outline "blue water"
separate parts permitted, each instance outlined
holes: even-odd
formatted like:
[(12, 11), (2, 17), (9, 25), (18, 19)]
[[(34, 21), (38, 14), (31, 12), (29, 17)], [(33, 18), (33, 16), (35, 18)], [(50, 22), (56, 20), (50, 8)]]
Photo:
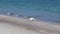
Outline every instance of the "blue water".
[(38, 19), (41, 20), (49, 22), (55, 22), (60, 23), (60, 0), (0, 0), (0, 13), (4, 13), (11, 12), (19, 15), (28, 16), (33, 16)]

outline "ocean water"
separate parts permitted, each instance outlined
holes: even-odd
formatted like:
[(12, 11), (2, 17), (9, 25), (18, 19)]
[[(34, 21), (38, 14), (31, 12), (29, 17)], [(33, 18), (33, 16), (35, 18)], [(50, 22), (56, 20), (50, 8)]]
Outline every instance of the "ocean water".
[(12, 13), (25, 16), (34, 16), (36, 19), (49, 22), (53, 22), (60, 23), (60, 0), (0, 0), (0, 12), (1, 14), (9, 12)]

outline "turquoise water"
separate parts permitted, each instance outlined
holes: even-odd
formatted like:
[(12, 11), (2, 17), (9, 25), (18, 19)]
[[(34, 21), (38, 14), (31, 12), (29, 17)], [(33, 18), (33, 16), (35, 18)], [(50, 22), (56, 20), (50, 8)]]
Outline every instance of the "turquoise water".
[(28, 16), (33, 16), (40, 20), (41, 20), (49, 22), (55, 22), (60, 23), (60, 0), (0, 0), (0, 13), (2, 13), (11, 12), (19, 15)]

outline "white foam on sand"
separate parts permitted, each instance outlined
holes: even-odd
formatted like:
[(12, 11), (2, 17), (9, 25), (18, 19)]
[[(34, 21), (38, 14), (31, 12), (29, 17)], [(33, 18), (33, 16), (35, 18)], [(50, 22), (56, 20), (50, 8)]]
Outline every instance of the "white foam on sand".
[[(25, 18), (18, 18), (18, 17), (6, 16), (6, 15), (0, 15), (0, 21), (2, 23), (4, 22), (4, 24), (2, 25), (0, 24), (1, 26), (0, 27), (1, 28), (0, 31), (2, 33), (2, 32), (8, 33), (8, 34), (12, 34), (12, 33), (10, 33), (10, 32), (14, 32), (14, 34), (24, 34), (25, 33), (25, 34), (60, 34), (60, 25), (55, 25), (55, 24), (49, 24), (50, 23), (42, 22), (42, 21), (37, 21), (37, 20), (34, 20), (34, 21), (29, 21), (29, 19), (25, 19)], [(5, 25), (5, 23), (7, 24), (7, 23), (12, 24), (12, 25)], [(18, 26), (13, 26), (13, 25), (18, 25)], [(18, 26), (20, 26), (18, 27)], [(7, 28), (9, 28), (7, 29)], [(16, 28), (18, 28), (16, 29)], [(3, 30), (1, 31), (1, 30)], [(16, 32), (18, 32), (16, 33)], [(22, 27), (23, 27), (23, 28)], [(11, 29), (12, 28), (12, 29)], [(8, 32), (9, 32), (9, 33)]]

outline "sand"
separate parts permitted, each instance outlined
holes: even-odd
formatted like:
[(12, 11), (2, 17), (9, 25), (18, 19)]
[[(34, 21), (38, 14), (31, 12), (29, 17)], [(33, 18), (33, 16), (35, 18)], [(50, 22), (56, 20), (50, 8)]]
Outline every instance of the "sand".
[[(29, 21), (29, 19), (28, 18), (19, 18), (19, 17), (13, 17), (14, 16), (0, 15), (0, 22), (1, 24), (0, 25), (3, 23), (3, 27), (4, 27), (4, 29), (2, 29), (2, 26), (0, 26), (0, 28), (1, 28), (0, 31), (1, 32), (1, 29), (2, 29), (2, 32), (5, 32), (5, 31), (3, 31), (4, 30), (6, 29), (6, 30), (9, 30), (7, 31), (8, 34), (12, 34), (12, 33), (8, 33), (8, 32), (14, 32), (13, 34), (60, 34), (60, 25), (56, 25), (56, 24), (50, 24), (46, 22), (43, 22), (43, 21), (38, 21), (39, 20)], [(10, 24), (10, 25), (7, 25), (8, 26), (4, 25), (4, 24)], [(17, 31), (16, 31), (16, 28), (18, 28)], [(8, 29), (6, 28), (9, 27)], [(16, 32), (18, 32), (16, 33)], [(5, 27), (4, 26), (5, 26)], [(11, 29), (12, 28), (12, 29)], [(11, 31), (10, 30), (11, 30)], [(12, 31), (13, 30), (13, 31)], [(23, 32), (23, 33), (22, 32)]]

